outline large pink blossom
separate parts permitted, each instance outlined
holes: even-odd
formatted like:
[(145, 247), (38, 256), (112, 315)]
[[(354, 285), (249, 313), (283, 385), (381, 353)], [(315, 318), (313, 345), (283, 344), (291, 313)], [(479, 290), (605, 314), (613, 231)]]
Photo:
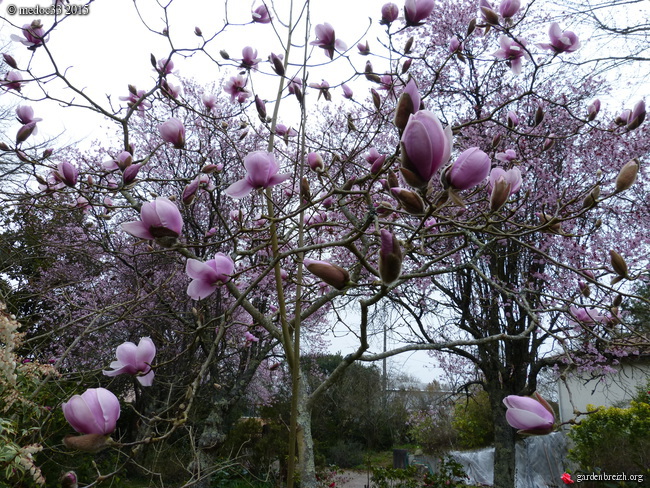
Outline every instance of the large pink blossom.
[(500, 45), (501, 47), (493, 54), (496, 58), (508, 61), (512, 72), (516, 74), (520, 74), (522, 69), (522, 61), (529, 58), (529, 56), (525, 49), (526, 44), (525, 40), (519, 38), (515, 40), (502, 34), (499, 39)]
[(121, 224), (123, 230), (135, 237), (151, 240), (168, 237), (176, 238), (181, 234), (183, 223), (182, 217), (176, 205), (166, 198), (162, 197), (158, 197), (152, 202), (145, 202), (141, 208), (141, 220)]
[(111, 433), (115, 430), (117, 420), (120, 415), (120, 406), (119, 401), (113, 393), (103, 388), (87, 389), (82, 395), (74, 395), (69, 401), (62, 404), (63, 413), (65, 418), (76, 431), (82, 434), (90, 434), (107, 435)]
[(434, 0), (406, 0), (404, 10), (405, 18), (407, 25), (414, 26), (420, 25), (431, 13), (434, 7)]
[(172, 117), (158, 127), (161, 136), (164, 141), (172, 144), (176, 149), (182, 149), (185, 145), (185, 129), (182, 123), (179, 119)]
[(188, 259), (186, 265), (186, 273), (192, 280), (188, 286), (187, 293), (190, 297), (196, 300), (202, 299), (209, 296), (221, 285), (229, 281), (234, 271), (234, 262), (229, 256), (223, 253), (216, 253), (215, 258), (204, 262), (194, 259)]
[(288, 174), (278, 174), (279, 170), (279, 164), (272, 153), (264, 151), (256, 151), (247, 155), (244, 159), (244, 166), (247, 172), (245, 177), (229, 186), (226, 190), (225, 193), (233, 198), (241, 198), (248, 195), (254, 189), (268, 188), (276, 185), (286, 180), (292, 175)]
[(491, 161), (488, 155), (477, 147), (472, 147), (463, 152), (459, 156), (447, 171), (447, 180), (451, 186), (459, 190), (464, 190), (472, 188), (485, 180), (490, 172), (491, 165)]
[(152, 340), (148, 337), (141, 338), (137, 346), (131, 342), (126, 342), (120, 345), (116, 349), (116, 353), (117, 361), (111, 362), (110, 367), (114, 369), (102, 373), (107, 376), (115, 376), (123, 374), (138, 375), (136, 378), (142, 386), (151, 386), (154, 378), (154, 372), (151, 368), (151, 364), (156, 354), (156, 348)]
[(509, 424), (523, 434), (534, 434), (541, 435), (550, 433), (553, 429), (555, 418), (549, 405), (540, 395), (536, 394), (537, 400), (529, 397), (511, 395), (504, 398), (503, 402), (508, 409), (506, 413), (506, 418)]
[(23, 25), (22, 30), (23, 37), (13, 34), (10, 36), (12, 40), (19, 42), (26, 46), (30, 49), (33, 50), (47, 40), (47, 36), (45, 36), (45, 31), (39, 21), (35, 21), (30, 24)]
[(224, 87), (224, 91), (231, 96), (231, 101), (235, 101), (235, 98), (238, 103), (244, 103), (251, 94), (245, 87), (247, 83), (247, 79), (240, 75), (232, 77), (225, 83)]
[(450, 127), (444, 128), (433, 112), (425, 110), (420, 110), (409, 118), (401, 139), (402, 149), (402, 158), (401, 171), (406, 182), (412, 187), (426, 187), (436, 171), (448, 162), (451, 153), (452, 143), (452, 133)]
[(333, 27), (329, 23), (319, 24), (315, 27), (315, 32), (318, 40), (310, 42), (311, 45), (314, 45), (324, 49), (328, 57), (332, 59), (335, 51), (344, 51), (348, 48), (345, 43), (335, 37), (335, 32)]
[(550, 43), (542, 43), (537, 45), (541, 48), (554, 51), (555, 53), (574, 52), (580, 47), (580, 42), (576, 34), (570, 31), (562, 31), (558, 23), (553, 22), (549, 30)]

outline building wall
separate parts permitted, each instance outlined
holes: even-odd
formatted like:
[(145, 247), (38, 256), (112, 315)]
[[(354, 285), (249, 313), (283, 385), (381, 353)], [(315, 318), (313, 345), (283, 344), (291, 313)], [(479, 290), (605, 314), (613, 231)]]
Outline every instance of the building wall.
[(645, 360), (627, 362), (616, 367), (617, 372), (595, 379), (567, 372), (566, 380), (558, 380), (560, 421), (565, 422), (575, 417), (574, 410), (581, 412), (587, 412), (587, 405), (626, 407), (637, 392), (637, 387), (644, 385), (650, 380), (650, 361)]

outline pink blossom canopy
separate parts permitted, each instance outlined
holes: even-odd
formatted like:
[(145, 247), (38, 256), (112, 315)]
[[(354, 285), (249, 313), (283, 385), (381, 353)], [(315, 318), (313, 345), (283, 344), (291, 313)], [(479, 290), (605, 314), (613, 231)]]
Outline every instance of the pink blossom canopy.
[(246, 177), (232, 184), (226, 189), (225, 193), (233, 198), (241, 198), (248, 195), (254, 189), (266, 188), (274, 186), (288, 179), (292, 175), (288, 174), (278, 174), (279, 168), (279, 164), (272, 153), (264, 151), (256, 151), (247, 155), (244, 159), (244, 166), (247, 172)]
[(69, 401), (62, 404), (62, 408), (65, 418), (76, 431), (82, 434), (92, 434), (107, 435), (111, 433), (115, 430), (117, 420), (120, 415), (120, 406), (119, 401), (113, 393), (103, 388), (87, 389), (82, 395), (74, 395)]
[(215, 258), (204, 262), (194, 259), (188, 259), (186, 265), (186, 273), (192, 280), (188, 286), (187, 293), (190, 297), (196, 300), (202, 299), (208, 297), (216, 290), (218, 286), (227, 282), (234, 272), (234, 262), (229, 256), (223, 253), (216, 253)]
[(115, 376), (123, 374), (138, 375), (137, 379), (142, 386), (151, 386), (154, 378), (154, 372), (150, 366), (156, 354), (156, 348), (152, 340), (148, 337), (141, 338), (137, 346), (131, 342), (126, 342), (120, 345), (116, 349), (116, 353), (117, 361), (111, 362), (110, 366), (113, 370), (102, 372), (107, 376)]
[(141, 221), (127, 222), (121, 224), (123, 230), (135, 237), (151, 240), (164, 237), (178, 237), (181, 233), (183, 225), (183, 219), (176, 205), (168, 199), (164, 197), (158, 197), (152, 202), (145, 202), (141, 207)]

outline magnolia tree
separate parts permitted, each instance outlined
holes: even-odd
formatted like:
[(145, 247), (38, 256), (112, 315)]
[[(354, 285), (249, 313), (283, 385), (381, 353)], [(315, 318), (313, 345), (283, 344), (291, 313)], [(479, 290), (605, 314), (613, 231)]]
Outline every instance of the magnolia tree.
[[(91, 98), (59, 65), (50, 41), (66, 26), (70, 6), (55, 4), (56, 15), (13, 27), (24, 51), (5, 55), (4, 97), (21, 96), (15, 137), (2, 144), (5, 159), (15, 161), (16, 175), (3, 189), (6, 236), (16, 236), (20, 252), (4, 264), (8, 305), (25, 314), (28, 335), (20, 351), (27, 361), (53, 362), (54, 369), (37, 392), (51, 384), (62, 385), (49, 419), (64, 415), (70, 426), (64, 441), (66, 447), (94, 453), (110, 447), (118, 456), (120, 469), (137, 464), (162, 485), (166, 482), (146, 452), (160, 451), (183, 435), (192, 455), (183, 457), (187, 485), (207, 485), (216, 468), (215, 449), (223, 440), (228, 420), (255, 374), (271, 379), (277, 370), (290, 375), (292, 385), (287, 484), (317, 485), (309, 417), (315, 404), (355, 360), (374, 360), (416, 349), (451, 352), (476, 365), (492, 406), (496, 440), (495, 486), (514, 486), (516, 432), (545, 435), (554, 429), (554, 415), (541, 396), (532, 397), (541, 366), (564, 361), (586, 367), (631, 352), (641, 340), (619, 310), (630, 295), (629, 281), (647, 279), (643, 225), (648, 217), (648, 195), (639, 177), (648, 148), (644, 101), (626, 102), (624, 111), (600, 106), (609, 86), (581, 71), (584, 46), (567, 25), (515, 0), (499, 4), (408, 0), (403, 5), (388, 3), (370, 15), (383, 27), (379, 39), (366, 40), (364, 30), (350, 50), (327, 20), (310, 18), (309, 5), (258, 4), (239, 26), (226, 21), (215, 28), (195, 27), (193, 44), (176, 32), (172, 4), (160, 7), (165, 26), (150, 33), (167, 41), (168, 51), (151, 57), (153, 79), (145, 89), (116, 87), (107, 102)], [(38, 150), (39, 100), (47, 99), (96, 112), (116, 127), (115, 135), (87, 150), (77, 147)], [(334, 325), (349, 328), (354, 348), (319, 384), (306, 383), (300, 353), (321, 345)], [(278, 36), (277, 48), (246, 46), (239, 57), (216, 46), (222, 34), (263, 29)], [(181, 61), (218, 65), (226, 74), (222, 84), (206, 87), (180, 78), (173, 63)], [(370, 354), (369, 335), (380, 327), (388, 309), (391, 326), (402, 328), (403, 345), (381, 354)], [(327, 73), (327, 80), (313, 81), (314, 73)]]

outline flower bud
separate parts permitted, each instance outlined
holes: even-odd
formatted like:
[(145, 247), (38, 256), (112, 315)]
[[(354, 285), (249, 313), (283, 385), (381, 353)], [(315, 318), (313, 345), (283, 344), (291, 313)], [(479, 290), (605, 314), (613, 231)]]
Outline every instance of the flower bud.
[(401, 273), (403, 256), (399, 242), (392, 233), (382, 228), (381, 233), (381, 246), (379, 254), (379, 270), (380, 276), (384, 284), (389, 284), (398, 279)]
[(202, 37), (202, 31), (197, 25), (194, 30), (195, 35), (199, 37)]
[(413, 37), (410, 37), (407, 41), (404, 48), (404, 54), (409, 54), (411, 51), (413, 45), (414, 39)]
[(621, 278), (628, 278), (628, 269), (627, 264), (621, 255), (614, 250), (610, 250), (610, 261), (615, 273)]
[(326, 283), (339, 290), (343, 290), (350, 282), (350, 277), (348, 271), (337, 265), (325, 261), (321, 261), (305, 258), (303, 262), (309, 271)]
[(79, 436), (71, 435), (65, 436), (63, 440), (64, 445), (68, 448), (85, 452), (96, 453), (114, 444), (114, 442), (108, 435), (96, 434), (88, 434)]
[(3, 57), (6, 64), (10, 66), (10, 67), (14, 69), (19, 69), (15, 60), (11, 55), (4, 53), (3, 52)]
[(620, 192), (629, 189), (634, 183), (638, 174), (639, 164), (637, 159), (633, 159), (626, 163), (620, 171), (617, 177), (616, 182), (616, 192)]
[(589, 105), (587, 109), (588, 111), (588, 115), (587, 119), (588, 121), (592, 121), (595, 119), (599, 112), (601, 107), (601, 103), (599, 99), (596, 99)]
[(314, 152), (310, 152), (307, 156), (307, 162), (309, 166), (312, 170), (320, 173), (324, 171), (325, 167), (324, 166), (324, 162), (320, 154)]
[(392, 195), (398, 200), (405, 211), (410, 214), (415, 215), (421, 215), (424, 211), (424, 203), (421, 197), (416, 193), (398, 187), (396, 188), (391, 188)]
[(496, 211), (501, 208), (510, 196), (510, 183), (506, 180), (505, 176), (500, 176), (495, 182), (493, 186), (492, 191), (490, 198), (490, 211)]
[(373, 102), (374, 105), (377, 110), (379, 110), (381, 106), (381, 99), (378, 93), (375, 89), (371, 89), (371, 94)]

